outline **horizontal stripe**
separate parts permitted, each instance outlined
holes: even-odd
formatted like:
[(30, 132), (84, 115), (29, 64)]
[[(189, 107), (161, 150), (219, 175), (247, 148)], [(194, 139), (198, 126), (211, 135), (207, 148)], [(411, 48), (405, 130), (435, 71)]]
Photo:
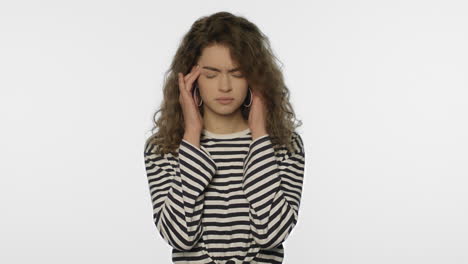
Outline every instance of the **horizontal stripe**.
[(244, 133), (238, 133), (233, 137), (225, 136), (218, 138), (201, 134), (200, 148), (183, 139), (178, 148), (175, 156), (171, 153), (160, 155), (154, 152), (156, 148), (150, 144), (145, 145), (144, 155), (146, 171), (153, 208), (153, 220), (159, 234), (172, 248), (172, 263), (225, 263), (230, 260), (234, 263), (282, 263), (284, 256), (283, 242), (289, 237), (298, 220), (304, 173), (305, 155), (302, 138), (295, 132), (292, 138), (293, 152), (284, 147), (275, 149), (268, 133), (253, 140), (249, 129)]

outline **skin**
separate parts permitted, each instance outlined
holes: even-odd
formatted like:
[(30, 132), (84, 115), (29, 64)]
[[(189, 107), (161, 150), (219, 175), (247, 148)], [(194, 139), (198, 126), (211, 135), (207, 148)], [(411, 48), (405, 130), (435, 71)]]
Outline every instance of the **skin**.
[[(232, 133), (244, 130), (248, 127), (251, 131), (253, 140), (267, 134), (266, 127), (266, 107), (262, 97), (252, 89), (252, 103), (248, 120), (244, 120), (241, 113), (241, 106), (244, 102), (247, 96), (248, 90), (248, 82), (240, 70), (234, 70), (237, 66), (235, 62), (231, 59), (228, 48), (218, 44), (214, 44), (204, 49), (196, 65), (194, 65), (190, 73), (185, 76), (181, 73), (178, 74), (179, 79), (180, 101), (183, 111), (185, 122), (186, 131), (184, 138), (199, 147), (199, 142), (201, 130), (204, 129), (214, 133), (221, 134)], [(204, 115), (202, 118), (198, 109), (198, 99), (192, 97), (192, 90), (196, 81), (198, 85), (200, 94), (203, 101)], [(222, 96), (232, 97), (235, 99), (229, 104), (224, 105), (215, 100)]]

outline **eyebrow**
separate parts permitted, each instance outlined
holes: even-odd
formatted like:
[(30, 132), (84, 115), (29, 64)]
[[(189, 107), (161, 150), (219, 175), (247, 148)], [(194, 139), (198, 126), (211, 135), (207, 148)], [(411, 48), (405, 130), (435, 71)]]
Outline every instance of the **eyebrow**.
[[(203, 66), (203, 69), (206, 69), (214, 71), (221, 72), (221, 70), (214, 67), (208, 66)], [(232, 72), (239, 71), (240, 69), (240, 67), (236, 67), (236, 68), (228, 70), (228, 72)]]

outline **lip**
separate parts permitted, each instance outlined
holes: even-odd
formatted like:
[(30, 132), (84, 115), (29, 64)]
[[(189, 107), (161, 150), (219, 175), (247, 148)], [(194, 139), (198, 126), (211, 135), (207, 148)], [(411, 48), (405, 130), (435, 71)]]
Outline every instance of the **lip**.
[(232, 102), (233, 100), (233, 98), (221, 97), (222, 98), (218, 98), (215, 100), (222, 104), (228, 104)]

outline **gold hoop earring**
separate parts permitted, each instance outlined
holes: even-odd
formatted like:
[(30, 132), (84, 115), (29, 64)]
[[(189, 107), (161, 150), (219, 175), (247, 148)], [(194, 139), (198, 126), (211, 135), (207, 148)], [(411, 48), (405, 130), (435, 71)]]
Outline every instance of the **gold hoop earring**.
[[(199, 92), (198, 84), (197, 86), (196, 84), (195, 89), (196, 90), (195, 93), (200, 100), (200, 103), (199, 101), (198, 106), (201, 106), (203, 103), (201, 96)], [(196, 91), (198, 91), (198, 95), (196, 94), (197, 92)]]
[(252, 103), (253, 98), (252, 97), (252, 93), (250, 88), (249, 86), (250, 100), (250, 101), (248, 105), (246, 105), (244, 104), (245, 107), (250, 107)]

